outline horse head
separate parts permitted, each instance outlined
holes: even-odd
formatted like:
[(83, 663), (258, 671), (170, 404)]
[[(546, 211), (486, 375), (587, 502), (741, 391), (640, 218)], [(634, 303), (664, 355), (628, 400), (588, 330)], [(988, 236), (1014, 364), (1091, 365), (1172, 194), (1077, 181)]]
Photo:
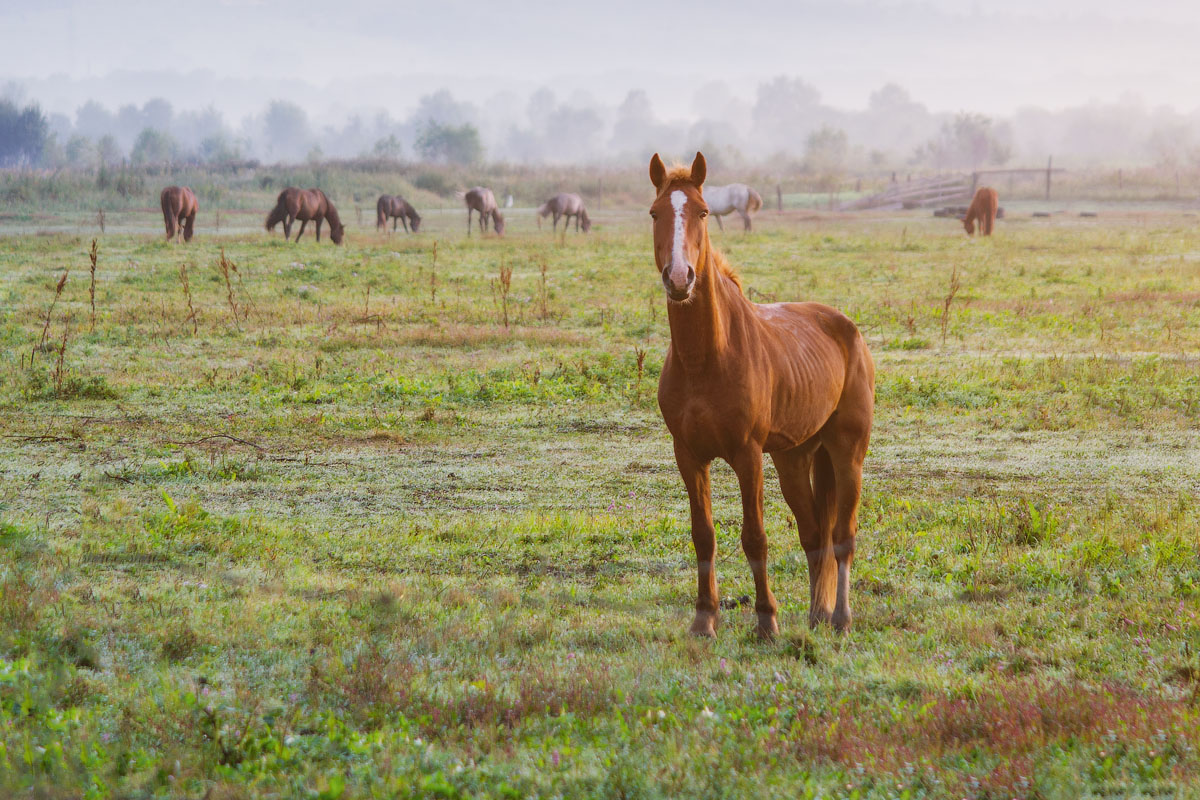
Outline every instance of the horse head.
[(505, 227), (505, 221), (503, 216), (499, 210), (493, 210), (492, 213), (493, 226), (494, 232), (498, 235), (503, 235)]
[(965, 231), (970, 235), (974, 235), (975, 231), (974, 220), (968, 216), (966, 216), (960, 219), (963, 223)]
[(650, 209), (653, 226), (655, 260), (668, 298), (671, 302), (684, 302), (690, 299), (697, 280), (707, 265), (707, 224), (708, 208), (702, 196), (702, 186), (706, 176), (706, 163), (702, 153), (698, 152), (690, 168), (677, 167), (668, 171), (657, 152), (652, 158), (649, 169), (650, 178), (657, 191), (657, 197)]
[(331, 224), (330, 231), (330, 237), (334, 244), (339, 245), (343, 244), (345, 226), (339, 222), (336, 224)]
[(586, 210), (581, 210), (580, 214), (581, 222), (581, 228), (584, 233), (589, 232), (592, 224)]
[(420, 216), (414, 211), (412, 215), (409, 219), (410, 224), (412, 232), (416, 233), (419, 229), (421, 221)]

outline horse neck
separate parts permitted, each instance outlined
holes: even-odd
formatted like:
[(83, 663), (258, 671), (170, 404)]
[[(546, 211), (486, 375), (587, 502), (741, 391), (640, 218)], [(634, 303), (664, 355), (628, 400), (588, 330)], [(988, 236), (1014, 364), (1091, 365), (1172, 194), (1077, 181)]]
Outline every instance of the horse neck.
[(723, 274), (712, 256), (712, 247), (706, 230), (702, 267), (699, 271), (691, 300), (686, 303), (668, 303), (668, 319), (671, 332), (672, 348), (688, 371), (702, 369), (711, 359), (721, 357), (729, 343), (730, 323), (747, 301), (732, 281)]
[(327, 198), (325, 202), (326, 208), (325, 217), (331, 227), (335, 228), (340, 226), (340, 220), (336, 209), (331, 202), (330, 203)]

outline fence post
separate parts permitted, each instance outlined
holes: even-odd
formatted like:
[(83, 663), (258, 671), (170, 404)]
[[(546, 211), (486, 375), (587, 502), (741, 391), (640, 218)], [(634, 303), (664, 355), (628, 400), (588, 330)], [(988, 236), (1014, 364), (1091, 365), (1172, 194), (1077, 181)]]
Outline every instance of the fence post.
[(776, 190), (777, 196), (777, 212), (781, 213), (783, 209), (782, 202), (782, 193), (781, 184), (777, 184)]
[(1045, 189), (1045, 198), (1048, 202), (1050, 200), (1051, 192), (1052, 158), (1052, 156), (1049, 156), (1046, 170)]

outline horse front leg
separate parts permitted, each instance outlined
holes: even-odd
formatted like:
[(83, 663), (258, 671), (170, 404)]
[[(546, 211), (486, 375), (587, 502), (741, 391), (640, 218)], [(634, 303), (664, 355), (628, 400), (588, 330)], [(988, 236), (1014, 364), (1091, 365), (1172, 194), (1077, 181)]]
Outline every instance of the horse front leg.
[(307, 220), (301, 220), (301, 226), (295, 238), (295, 242), (299, 241), (305, 229), (307, 224)]
[[(405, 227), (406, 234), (410, 233), (409, 227), (408, 225), (407, 218), (403, 216), (396, 218), (396, 219), (403, 223), (404, 229)], [(394, 222), (393, 233), (396, 229)]]
[(743, 507), (742, 545), (754, 578), (756, 596), (755, 609), (757, 613), (756, 632), (761, 639), (772, 639), (778, 634), (777, 614), (778, 604), (770, 588), (767, 570), (767, 558), (768, 544), (763, 522), (763, 482), (762, 451), (757, 447), (750, 447), (735, 457), (730, 463), (738, 478)]
[(743, 220), (744, 226), (744, 231), (751, 231), (751, 219), (748, 213), (744, 212), (739, 212)]
[(716, 635), (716, 626), (719, 616), (718, 592), (715, 569), (716, 539), (711, 510), (711, 497), (709, 464), (698, 460), (683, 446), (676, 442), (674, 447), (677, 465), (689, 496), (691, 533), (697, 560), (697, 598), (695, 606), (695, 616), (689, 632), (694, 635), (712, 638)]
[(468, 221), (467, 226), (468, 238), (471, 234), (471, 223), (472, 211), (469, 207), (468, 212)]
[(723, 231), (723, 225), (721, 215), (717, 214), (713, 214), (718, 224), (719, 230)]

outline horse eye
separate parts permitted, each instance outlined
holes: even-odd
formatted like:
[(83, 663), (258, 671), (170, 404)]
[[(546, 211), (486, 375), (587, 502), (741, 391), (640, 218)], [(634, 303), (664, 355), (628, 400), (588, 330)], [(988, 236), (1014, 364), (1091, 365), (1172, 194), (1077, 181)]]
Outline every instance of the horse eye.
[(701, 218), (705, 218), (707, 217), (709, 212), (707, 210), (703, 210), (699, 213)]
[(652, 219), (652, 220), (656, 220), (657, 216), (656, 212), (652, 211), (649, 212), (649, 213)]

